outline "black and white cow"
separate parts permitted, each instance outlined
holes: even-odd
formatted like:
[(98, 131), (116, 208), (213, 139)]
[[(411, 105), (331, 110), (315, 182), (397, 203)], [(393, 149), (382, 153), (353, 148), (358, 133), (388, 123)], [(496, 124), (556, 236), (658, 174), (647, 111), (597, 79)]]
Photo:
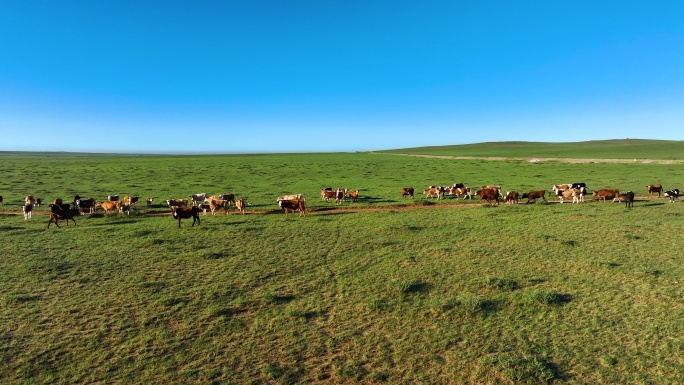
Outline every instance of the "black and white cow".
[(669, 197), (671, 203), (677, 201), (680, 194), (679, 189), (671, 189), (673, 190), (666, 191), (664, 194), (665, 197)]

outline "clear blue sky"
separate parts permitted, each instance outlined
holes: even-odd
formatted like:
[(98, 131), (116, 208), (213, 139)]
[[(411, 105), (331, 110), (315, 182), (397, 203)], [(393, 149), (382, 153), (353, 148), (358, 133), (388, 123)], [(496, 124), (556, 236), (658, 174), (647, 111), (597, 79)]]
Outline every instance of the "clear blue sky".
[(219, 153), (353, 151), (497, 141), (576, 141), (619, 138), (684, 140), (684, 1), (389, 1), (361, 2), (297, 1), (207, 1), (203, 2), (145, 1), (0, 1), (0, 150), (139, 152), (215, 152)]

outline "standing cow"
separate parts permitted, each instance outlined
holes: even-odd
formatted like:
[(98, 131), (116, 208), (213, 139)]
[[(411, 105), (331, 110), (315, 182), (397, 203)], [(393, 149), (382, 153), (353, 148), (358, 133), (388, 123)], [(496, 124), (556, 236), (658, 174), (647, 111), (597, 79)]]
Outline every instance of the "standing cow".
[(178, 227), (181, 228), (181, 219), (186, 219), (193, 218), (193, 223), (191, 227), (194, 227), (196, 221), (199, 227), (201, 223), (199, 213), (200, 209), (196, 206), (193, 206), (188, 208), (184, 208), (173, 206), (172, 211), (173, 209), (173, 218), (178, 220)]

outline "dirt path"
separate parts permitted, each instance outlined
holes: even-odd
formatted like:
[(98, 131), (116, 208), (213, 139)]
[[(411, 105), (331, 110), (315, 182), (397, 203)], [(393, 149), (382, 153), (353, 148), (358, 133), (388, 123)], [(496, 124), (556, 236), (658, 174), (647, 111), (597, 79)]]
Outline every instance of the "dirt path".
[(521, 157), (486, 157), (464, 156), (432, 155), (415, 154), (395, 153), (387, 153), (391, 155), (415, 157), (439, 159), (468, 160), (484, 160), (501, 161), (506, 160), (521, 161), (535, 163), (539, 162), (552, 161), (570, 163), (632, 163), (655, 164), (684, 164), (684, 160), (647, 159), (610, 159), (588, 158), (555, 158)]

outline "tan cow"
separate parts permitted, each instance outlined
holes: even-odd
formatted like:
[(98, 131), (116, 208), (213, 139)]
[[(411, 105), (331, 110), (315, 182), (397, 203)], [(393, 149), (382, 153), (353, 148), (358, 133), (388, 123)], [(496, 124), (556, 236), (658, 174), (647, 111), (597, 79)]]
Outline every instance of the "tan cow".
[(110, 211), (114, 210), (121, 211), (121, 202), (122, 201), (119, 200), (115, 201), (102, 201), (97, 203), (96, 207), (100, 207), (107, 213)]
[(212, 199), (209, 202), (209, 204), (212, 215), (215, 215), (216, 210), (222, 208), (224, 209), (224, 214), (226, 214), (229, 205), (228, 201), (224, 200), (220, 200)]
[(602, 189), (594, 191), (593, 195), (594, 197), (598, 197), (600, 202), (601, 201), (606, 202), (607, 197), (608, 198), (612, 198), (612, 202), (619, 201), (620, 193), (618, 189)]
[(244, 215), (245, 213), (245, 209), (246, 203), (244, 199), (240, 198), (235, 203), (235, 205), (238, 211)]

